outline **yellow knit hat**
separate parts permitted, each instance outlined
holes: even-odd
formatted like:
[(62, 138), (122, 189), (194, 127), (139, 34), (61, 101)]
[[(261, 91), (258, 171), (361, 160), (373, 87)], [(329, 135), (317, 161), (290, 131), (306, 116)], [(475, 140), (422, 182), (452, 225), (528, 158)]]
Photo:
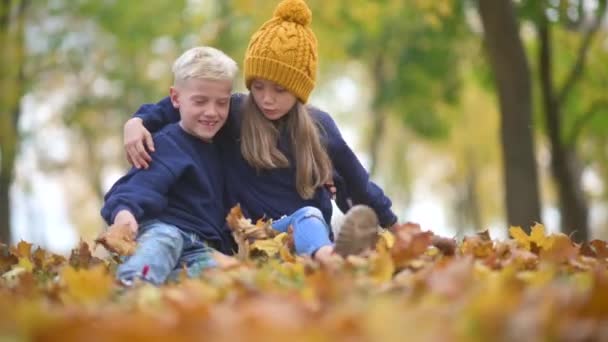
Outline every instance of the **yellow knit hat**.
[(306, 103), (311, 92), (315, 85), (317, 60), (317, 40), (310, 26), (312, 14), (309, 8), (303, 0), (283, 0), (276, 8), (272, 19), (263, 24), (260, 28), (251, 38), (245, 55), (244, 72), (247, 89), (250, 89), (253, 78), (263, 78), (274, 82), (284, 87), (294, 94), (301, 102)]

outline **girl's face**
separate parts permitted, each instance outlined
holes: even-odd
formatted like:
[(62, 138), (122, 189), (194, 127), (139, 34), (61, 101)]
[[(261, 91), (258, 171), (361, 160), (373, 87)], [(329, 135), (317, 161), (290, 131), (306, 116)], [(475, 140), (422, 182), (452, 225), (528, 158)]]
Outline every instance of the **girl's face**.
[(257, 78), (252, 81), (250, 91), (256, 104), (266, 118), (273, 121), (280, 119), (288, 113), (291, 108), (296, 104), (297, 99), (293, 94), (283, 87), (271, 81), (259, 78)]

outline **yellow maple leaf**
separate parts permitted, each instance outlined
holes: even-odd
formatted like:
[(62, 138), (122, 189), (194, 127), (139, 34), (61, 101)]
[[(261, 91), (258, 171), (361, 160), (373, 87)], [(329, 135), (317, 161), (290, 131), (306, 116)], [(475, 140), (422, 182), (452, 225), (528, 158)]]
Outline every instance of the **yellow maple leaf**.
[(551, 247), (553, 240), (546, 235), (545, 226), (539, 223), (537, 223), (532, 227), (530, 237), (530, 241), (534, 243), (539, 247), (543, 249), (547, 249)]
[(509, 232), (512, 237), (516, 240), (519, 245), (529, 250), (536, 248), (536, 252), (538, 252), (538, 249), (545, 250), (549, 249), (553, 243), (553, 239), (546, 235), (545, 228), (542, 224), (536, 223), (532, 228), (529, 237), (526, 233), (522, 228), (518, 226), (514, 226), (510, 227)]
[(371, 256), (370, 265), (370, 276), (373, 281), (377, 283), (383, 283), (391, 280), (393, 275), (395, 271), (395, 265), (386, 243), (383, 239), (379, 239), (376, 246), (376, 252)]
[(394, 246), (395, 242), (395, 237), (390, 231), (385, 229), (379, 234), (379, 241), (383, 240), (387, 248), (390, 249)]
[(284, 246), (285, 239), (287, 238), (287, 233), (280, 233), (280, 234), (271, 239), (255, 240), (251, 245), (251, 250), (258, 250), (263, 252), (268, 256), (272, 257), (279, 253), (282, 246)]
[(24, 270), (28, 272), (32, 272), (34, 267), (33, 263), (32, 262), (29, 258), (24, 257), (20, 257), (19, 259), (18, 257), (18, 263), (13, 267), (20, 267), (24, 269)]
[(30, 258), (31, 256), (31, 252), (32, 244), (22, 240), (15, 246), (11, 246), (10, 248), (11, 254), (12, 254), (19, 258)]
[(520, 226), (511, 226), (509, 229), (509, 233), (512, 238), (521, 246), (524, 247), (529, 250), (530, 248), (529, 238), (528, 236)]
[(91, 304), (96, 303), (108, 297), (112, 291), (114, 280), (103, 265), (97, 265), (89, 269), (76, 269), (70, 266), (66, 266), (61, 273), (62, 278), (66, 288), (62, 295), (64, 301), (69, 302), (85, 304), (89, 303)]

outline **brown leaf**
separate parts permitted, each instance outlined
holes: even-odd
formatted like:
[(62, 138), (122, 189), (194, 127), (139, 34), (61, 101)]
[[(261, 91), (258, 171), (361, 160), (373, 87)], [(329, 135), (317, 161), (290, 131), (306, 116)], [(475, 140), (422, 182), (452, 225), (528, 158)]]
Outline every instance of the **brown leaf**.
[(580, 248), (580, 254), (584, 256), (595, 258), (597, 257), (597, 253), (595, 251), (591, 246), (589, 242), (583, 242)]
[(606, 241), (598, 240), (592, 240), (589, 244), (592, 246), (596, 253), (598, 258), (600, 258), (604, 259), (608, 258), (608, 248), (607, 243)]
[(135, 239), (135, 232), (127, 225), (112, 225), (105, 231), (101, 233), (99, 237), (94, 241), (99, 244), (100, 244), (109, 251), (117, 254), (121, 256), (129, 256), (134, 254), (137, 246)]
[(451, 256), (455, 254), (456, 247), (457, 245), (455, 239), (442, 237), (441, 236), (433, 235), (432, 240), (432, 245), (434, 246), (441, 251), (441, 253), (447, 256)]
[(2, 274), (8, 271), (12, 268), (12, 266), (18, 263), (19, 259), (14, 255), (10, 254), (11, 255), (0, 255), (0, 274)]
[(391, 250), (391, 255), (395, 265), (397, 268), (406, 266), (410, 260), (424, 253), (431, 244), (433, 236), (433, 233), (429, 232), (421, 232), (418, 224), (406, 223), (393, 229), (393, 233), (395, 236), (395, 242), (393, 247)]
[(44, 250), (38, 247), (35, 252), (34, 252), (32, 257), (34, 264), (36, 268), (43, 269), (45, 265), (46, 253)]
[(481, 231), (476, 233), (476, 235), (484, 241), (490, 241), (492, 240), (488, 230), (487, 229), (483, 231)]
[(70, 255), (69, 264), (76, 268), (87, 268), (90, 264), (93, 258), (91, 254), (90, 248), (86, 242), (81, 239), (78, 247), (73, 249)]

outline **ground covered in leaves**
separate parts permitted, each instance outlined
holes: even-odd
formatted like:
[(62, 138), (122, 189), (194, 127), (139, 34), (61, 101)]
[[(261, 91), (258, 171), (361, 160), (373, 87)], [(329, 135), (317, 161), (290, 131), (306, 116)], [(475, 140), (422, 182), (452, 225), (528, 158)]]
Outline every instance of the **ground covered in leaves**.
[(69, 341), (124, 340), (261, 340), (376, 341), (426, 340), (441, 341), (513, 340), (608, 340), (608, 250), (605, 242), (597, 240), (581, 245), (575, 244), (565, 235), (547, 235), (542, 225), (533, 226), (530, 236), (517, 226), (510, 229), (511, 240), (495, 241), (484, 231), (455, 244), (449, 240), (439, 238), (415, 225), (405, 224), (390, 232), (384, 232), (375, 251), (367, 257), (351, 257), (325, 265), (293, 256), (289, 233), (239, 241), (245, 253), (240, 253), (238, 263), (228, 263), (204, 273), (197, 279), (185, 279), (159, 288), (144, 283), (127, 290), (117, 285), (113, 277), (118, 258), (98, 259), (91, 255), (91, 246), (81, 242), (67, 258), (49, 253), (24, 242), (3, 249), (0, 259), (0, 340), (56, 340)]

